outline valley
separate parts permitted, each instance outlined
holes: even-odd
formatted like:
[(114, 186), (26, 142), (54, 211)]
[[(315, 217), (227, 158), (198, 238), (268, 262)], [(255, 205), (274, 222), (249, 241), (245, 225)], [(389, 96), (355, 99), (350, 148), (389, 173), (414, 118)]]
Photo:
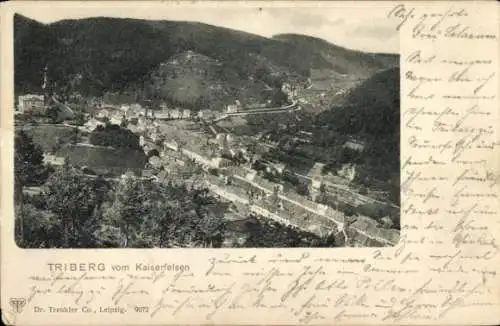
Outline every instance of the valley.
[[(15, 16), (15, 76), (17, 141), (27, 142), (40, 153), (43, 161), (36, 161), (36, 175), (24, 176), (24, 168), (18, 170), (21, 189), (17, 196), (21, 217), (27, 208), (51, 221), (64, 211), (51, 202), (58, 196), (69, 196), (63, 202), (87, 196), (94, 203), (96, 182), (106, 186), (96, 202), (78, 216), (87, 216), (92, 227), (82, 222), (69, 241), (65, 223), (57, 227), (61, 235), (61, 246), (175, 247), (322, 246), (392, 246), (399, 240), (399, 59), (398, 55), (367, 53), (350, 50), (307, 35), (285, 34), (269, 38), (199, 23), (101, 18), (62, 21), (46, 25), (21, 16)], [(58, 193), (58, 183), (71, 178), (83, 189), (90, 189), (87, 194)], [(181, 218), (174, 214), (179, 208), (188, 215)], [(79, 238), (84, 229), (89, 240)]]

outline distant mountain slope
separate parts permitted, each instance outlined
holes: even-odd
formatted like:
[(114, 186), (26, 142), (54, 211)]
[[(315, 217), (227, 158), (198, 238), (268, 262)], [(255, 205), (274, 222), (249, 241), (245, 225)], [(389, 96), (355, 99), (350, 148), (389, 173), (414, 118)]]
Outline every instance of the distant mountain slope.
[(295, 49), (304, 52), (314, 53), (315, 60), (311, 61), (311, 68), (327, 68), (341, 74), (345, 74), (363, 76), (368, 76), (378, 71), (392, 67), (399, 66), (399, 56), (395, 54), (373, 53), (369, 53), (347, 49), (330, 43), (322, 39), (305, 35), (291, 34), (281, 34), (273, 36), (273, 40), (280, 40), (289, 44), (293, 44)]
[(323, 138), (323, 143), (335, 143), (336, 134), (346, 135), (363, 141), (366, 145), (360, 160), (365, 176), (392, 184), (390, 191), (394, 191), (394, 202), (399, 202), (400, 138), (400, 73), (399, 68), (391, 68), (374, 75), (347, 93), (340, 104), (329, 110), (323, 112), (316, 117), (316, 121), (325, 127), (318, 131), (316, 137)]
[[(77, 20), (65, 20), (45, 25), (16, 14), (14, 18), (15, 32), (15, 79), (16, 93), (27, 92), (39, 92), (43, 67), (48, 64), (51, 79), (56, 84), (59, 92), (76, 91), (85, 95), (101, 95), (106, 92), (144, 92), (144, 85), (152, 85), (152, 76), (166, 70), (159, 65), (171, 62), (171, 57), (190, 51), (206, 57), (208, 66), (202, 69), (208, 72), (186, 76), (200, 90), (195, 97), (205, 98), (203, 89), (212, 82), (222, 84), (221, 92), (229, 94), (237, 87), (244, 98), (259, 97), (264, 86), (278, 87), (283, 80), (295, 80), (304, 81), (310, 74), (311, 68), (336, 70), (366, 76), (379, 69), (384, 63), (376, 55), (366, 54), (350, 55), (350, 50), (326, 51), (318, 46), (312, 47), (304, 41), (289, 40), (284, 37), (268, 38), (247, 33), (200, 23), (108, 18), (93, 18)], [(180, 82), (179, 78), (167, 77), (160, 95), (174, 97), (171, 93), (176, 93)], [(192, 71), (189, 62), (184, 62), (186, 71)], [(216, 69), (211, 66), (216, 61), (220, 66)], [(334, 50), (335, 46), (323, 41), (327, 45)]]
[(292, 44), (302, 51), (308, 51), (316, 54), (316, 56), (322, 58), (311, 63), (310, 76), (310, 87), (299, 94), (307, 101), (310, 111), (318, 113), (323, 111), (328, 108), (339, 103), (339, 94), (343, 94), (348, 90), (358, 85), (364, 80), (376, 73), (386, 69), (399, 66), (399, 55), (394, 54), (374, 53), (370, 53), (347, 49), (330, 43), (318, 38), (303, 35), (291, 34), (281, 34), (273, 37), (273, 39)]
[(382, 137), (396, 135), (399, 137), (400, 97), (400, 83), (399, 68), (392, 68), (378, 73), (363, 82), (358, 86), (352, 89), (345, 95), (340, 104), (331, 110), (324, 112), (322, 118), (341, 133), (366, 135), (368, 137)]

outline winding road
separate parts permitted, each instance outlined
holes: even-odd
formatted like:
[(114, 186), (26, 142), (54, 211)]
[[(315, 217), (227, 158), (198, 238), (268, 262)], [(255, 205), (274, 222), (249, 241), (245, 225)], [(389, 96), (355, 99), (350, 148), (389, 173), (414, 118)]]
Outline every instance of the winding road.
[(299, 111), (303, 108), (299, 106), (297, 101), (295, 101), (288, 105), (280, 107), (267, 108), (251, 109), (245, 109), (234, 112), (224, 114), (222, 116), (210, 121), (212, 124), (225, 119), (232, 116), (244, 116), (260, 114), (268, 114), (279, 113)]

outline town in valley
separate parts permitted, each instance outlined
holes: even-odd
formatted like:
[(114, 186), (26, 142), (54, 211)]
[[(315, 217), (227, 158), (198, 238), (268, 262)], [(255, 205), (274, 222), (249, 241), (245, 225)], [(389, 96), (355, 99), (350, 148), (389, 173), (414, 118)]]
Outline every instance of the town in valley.
[[(101, 18), (63, 21), (50, 24), (43, 24), (22, 16), (15, 16), (15, 193), (16, 243), (23, 248), (157, 248), (334, 247), (382, 247), (398, 244), (400, 231), (399, 173), (399, 58), (397, 54), (369, 53), (343, 48), (315, 38), (299, 35), (285, 35), (255, 40), (257, 36), (245, 35), (211, 26), (211, 32), (230, 40), (216, 47), (200, 39), (209, 37), (196, 25), (187, 25), (194, 36), (172, 35), (172, 29), (142, 21)], [(126, 35), (124, 41), (113, 31), (120, 28), (134, 30), (139, 35)], [(289, 52), (291, 59), (278, 59)]]

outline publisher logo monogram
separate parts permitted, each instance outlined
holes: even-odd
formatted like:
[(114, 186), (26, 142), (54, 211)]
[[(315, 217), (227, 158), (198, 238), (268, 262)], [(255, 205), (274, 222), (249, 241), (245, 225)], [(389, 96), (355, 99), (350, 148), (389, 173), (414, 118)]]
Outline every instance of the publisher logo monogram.
[(9, 302), (13, 309), (16, 313), (21, 313), (26, 303), (26, 299), (24, 298), (10, 298)]

